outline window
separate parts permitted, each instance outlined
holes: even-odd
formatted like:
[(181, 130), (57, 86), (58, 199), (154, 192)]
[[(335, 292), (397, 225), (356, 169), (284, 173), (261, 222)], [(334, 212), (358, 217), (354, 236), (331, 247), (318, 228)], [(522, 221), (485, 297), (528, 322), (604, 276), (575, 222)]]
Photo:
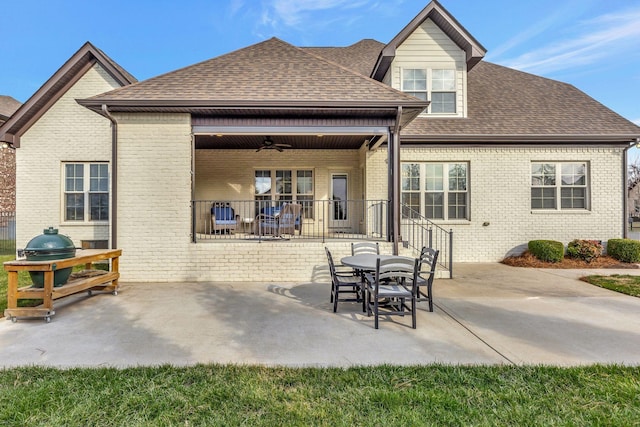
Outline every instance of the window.
[(432, 113), (456, 113), (455, 73), (455, 70), (436, 70), (432, 70), (431, 101), (430, 109)]
[(531, 209), (564, 210), (588, 209), (587, 162), (545, 163), (536, 162), (531, 164)]
[(452, 220), (465, 220), (469, 218), (468, 209), (468, 163), (402, 163), (401, 193), (403, 209), (403, 217), (416, 218), (422, 216), (429, 219)]
[(314, 198), (313, 185), (313, 172), (309, 170), (255, 170), (255, 193), (256, 207), (256, 214), (260, 213), (261, 209), (272, 205), (272, 201), (276, 201), (278, 206), (283, 202), (295, 201), (303, 205), (303, 214), (305, 218), (313, 218), (313, 202)]
[(72, 222), (109, 221), (109, 172), (107, 163), (64, 163), (64, 221)]
[(402, 69), (402, 90), (407, 93), (420, 99), (431, 101), (429, 106), (425, 112), (433, 114), (449, 114), (456, 113), (456, 73), (454, 69)]

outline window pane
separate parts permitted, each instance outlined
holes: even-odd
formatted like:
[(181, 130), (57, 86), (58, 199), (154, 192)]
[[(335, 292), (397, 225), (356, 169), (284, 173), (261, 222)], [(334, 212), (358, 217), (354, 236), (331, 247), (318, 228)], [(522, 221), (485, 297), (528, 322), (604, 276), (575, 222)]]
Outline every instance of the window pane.
[[(313, 186), (312, 171), (308, 170), (301, 170), (297, 171), (296, 178), (296, 184), (297, 194), (313, 194)], [(297, 200), (300, 200), (299, 196)]]
[(420, 191), (420, 181), (419, 183), (420, 171), (419, 164), (402, 164), (402, 191)]
[(65, 164), (65, 191), (69, 192), (78, 191), (84, 191), (84, 164)]
[(556, 192), (555, 188), (531, 188), (531, 209), (556, 209)]
[(431, 113), (455, 113), (456, 111), (455, 92), (432, 92), (431, 106)]
[(89, 191), (97, 191), (104, 192), (108, 191), (108, 166), (105, 164), (90, 164), (90, 186)]
[(561, 209), (586, 209), (586, 189), (582, 187), (576, 187), (574, 188), (561, 188)]
[(466, 193), (450, 193), (448, 196), (448, 219), (466, 219)]
[(449, 191), (466, 191), (467, 187), (466, 180), (466, 164), (450, 164), (449, 167)]
[(420, 193), (402, 193), (402, 199), (403, 209), (402, 216), (405, 218), (420, 218)]
[(109, 199), (108, 194), (100, 193), (94, 193), (90, 195), (89, 200), (90, 220), (95, 221), (104, 221), (109, 219)]
[(270, 171), (255, 171), (255, 195), (267, 195), (271, 193), (271, 175)]
[(84, 193), (72, 193), (70, 194), (65, 194), (65, 221), (84, 221)]
[(533, 163), (532, 166), (532, 179), (531, 184), (534, 186), (555, 186), (556, 173), (555, 164), (543, 164), (539, 163), (537, 164)]
[(426, 82), (426, 70), (422, 69), (403, 69), (403, 78), (402, 87), (404, 91), (426, 91), (427, 87)]
[(561, 168), (561, 179), (562, 185), (586, 185), (586, 164), (582, 163), (572, 163), (568, 164), (563, 164)]
[(443, 191), (443, 164), (426, 164), (426, 191)]
[(455, 91), (455, 70), (441, 70), (434, 69), (432, 72), (432, 91)]
[(425, 216), (430, 219), (444, 219), (444, 204), (443, 206), (444, 198), (444, 193), (426, 193), (425, 200)]
[(279, 170), (276, 173), (276, 194), (292, 194), (292, 176), (291, 171)]
[(302, 206), (303, 217), (307, 219), (313, 219), (314, 217), (313, 204), (313, 196), (297, 196), (297, 202), (301, 204)]

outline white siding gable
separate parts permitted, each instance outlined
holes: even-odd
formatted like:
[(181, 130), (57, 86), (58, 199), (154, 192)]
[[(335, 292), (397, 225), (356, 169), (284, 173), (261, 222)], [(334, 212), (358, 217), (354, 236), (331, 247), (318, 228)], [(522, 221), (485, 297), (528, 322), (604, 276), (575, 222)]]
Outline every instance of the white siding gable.
[[(467, 69), (465, 52), (450, 39), (431, 19), (426, 19), (396, 50), (396, 54), (390, 69), (392, 87), (402, 91), (401, 78), (403, 69), (456, 69), (456, 89), (457, 95), (456, 102), (457, 110), (455, 117), (466, 117), (466, 88), (467, 84), (466, 73)], [(387, 75), (384, 80), (387, 81), (389, 76)], [(453, 114), (446, 114), (447, 118)]]

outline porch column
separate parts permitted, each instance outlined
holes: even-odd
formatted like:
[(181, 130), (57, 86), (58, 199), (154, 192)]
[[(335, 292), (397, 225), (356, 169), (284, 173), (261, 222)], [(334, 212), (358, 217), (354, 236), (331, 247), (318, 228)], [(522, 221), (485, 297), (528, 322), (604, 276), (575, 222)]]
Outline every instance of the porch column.
[(400, 220), (401, 216), (400, 203), (400, 173), (401, 169), (400, 162), (400, 151), (399, 146), (400, 140), (397, 134), (390, 130), (388, 137), (388, 192), (388, 196), (390, 201), (390, 205), (388, 215), (388, 224), (389, 236), (393, 244), (393, 254), (398, 255), (399, 251), (400, 229)]

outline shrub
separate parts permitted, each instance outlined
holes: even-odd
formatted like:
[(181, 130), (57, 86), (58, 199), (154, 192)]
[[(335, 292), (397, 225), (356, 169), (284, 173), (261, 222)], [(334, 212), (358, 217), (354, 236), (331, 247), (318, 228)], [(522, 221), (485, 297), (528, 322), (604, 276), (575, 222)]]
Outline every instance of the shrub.
[(630, 263), (636, 263), (640, 262), (640, 241), (629, 239), (610, 239), (607, 243), (607, 254), (620, 261)]
[(561, 242), (549, 240), (535, 240), (529, 241), (528, 246), (529, 252), (541, 261), (552, 262), (560, 262), (564, 256), (564, 246)]
[(583, 260), (589, 263), (594, 259), (602, 255), (603, 249), (601, 242), (597, 240), (584, 240), (576, 239), (569, 243), (567, 247), (567, 255), (572, 258)]

